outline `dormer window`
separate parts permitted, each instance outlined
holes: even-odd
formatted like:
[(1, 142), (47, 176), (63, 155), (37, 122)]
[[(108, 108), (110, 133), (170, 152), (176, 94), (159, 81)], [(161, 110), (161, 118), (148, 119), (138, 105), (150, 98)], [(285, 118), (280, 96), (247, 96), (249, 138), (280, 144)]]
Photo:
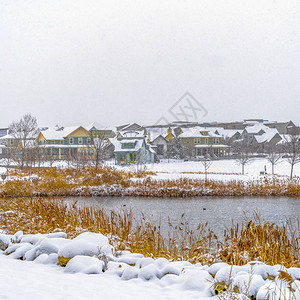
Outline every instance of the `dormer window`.
[(122, 143), (122, 149), (131, 149), (135, 147), (135, 143), (131, 142), (126, 142), (128, 143)]

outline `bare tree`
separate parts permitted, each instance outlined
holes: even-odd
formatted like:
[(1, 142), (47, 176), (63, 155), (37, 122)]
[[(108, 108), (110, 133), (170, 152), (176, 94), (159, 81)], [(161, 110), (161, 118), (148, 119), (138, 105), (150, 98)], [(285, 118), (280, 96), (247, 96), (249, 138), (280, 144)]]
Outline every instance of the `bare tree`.
[(6, 174), (8, 177), (9, 173), (9, 169), (11, 168), (12, 164), (12, 162), (16, 160), (16, 148), (8, 145), (5, 150), (6, 152), (6, 154), (3, 161), (5, 163), (3, 163), (6, 168)]
[(72, 166), (76, 169), (76, 177), (78, 176), (79, 170), (87, 165), (89, 161), (89, 157), (87, 151), (87, 149), (80, 149), (73, 148), (72, 150), (71, 148), (70, 155), (71, 159), (70, 162)]
[(252, 155), (252, 153), (253, 155), (251, 146), (248, 141), (249, 140), (241, 140), (243, 141), (238, 141), (234, 143), (234, 151), (236, 152), (237, 156), (236, 160), (242, 167), (242, 175), (244, 175), (245, 167), (248, 164), (253, 160)]
[(299, 129), (295, 128), (287, 135), (285, 144), (284, 146), (286, 154), (286, 158), (287, 162), (291, 165), (290, 178), (294, 177), (293, 176), (293, 174), (294, 166), (299, 163), (300, 163), (300, 134)]
[(144, 173), (146, 169), (146, 164), (145, 166), (146, 160), (146, 150), (142, 148), (137, 152), (136, 153), (136, 161), (135, 159), (136, 167), (136, 173), (144, 174), (142, 173)]
[(15, 121), (10, 124), (9, 128), (9, 132), (16, 140), (20, 150), (19, 149), (20, 162), (20, 166), (21, 170), (24, 166), (24, 164), (26, 157), (28, 148), (30, 147), (31, 141), (35, 139), (39, 131), (36, 117), (35, 117), (28, 113), (28, 114), (23, 115), (19, 121)]
[(205, 183), (207, 180), (207, 176), (208, 170), (211, 166), (213, 162), (210, 158), (208, 154), (204, 155), (203, 161), (202, 159), (201, 162), (204, 168), (205, 172)]
[(95, 171), (97, 172), (99, 165), (106, 157), (108, 153), (109, 142), (106, 135), (104, 134), (100, 134), (96, 135), (92, 134), (91, 138), (91, 142), (89, 148), (89, 155), (92, 163), (95, 167)]
[(282, 158), (282, 154), (279, 148), (275, 145), (267, 145), (265, 148), (265, 150), (268, 156), (267, 155), (267, 160), (271, 163), (272, 167), (272, 174), (274, 177), (274, 169), (275, 165), (279, 163), (280, 162)]

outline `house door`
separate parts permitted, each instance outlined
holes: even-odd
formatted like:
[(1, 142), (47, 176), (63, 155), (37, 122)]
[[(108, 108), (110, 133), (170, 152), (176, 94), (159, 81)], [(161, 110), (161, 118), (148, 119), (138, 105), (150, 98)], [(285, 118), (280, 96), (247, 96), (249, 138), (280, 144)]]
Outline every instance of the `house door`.
[(130, 153), (130, 163), (134, 163), (135, 161), (135, 153)]

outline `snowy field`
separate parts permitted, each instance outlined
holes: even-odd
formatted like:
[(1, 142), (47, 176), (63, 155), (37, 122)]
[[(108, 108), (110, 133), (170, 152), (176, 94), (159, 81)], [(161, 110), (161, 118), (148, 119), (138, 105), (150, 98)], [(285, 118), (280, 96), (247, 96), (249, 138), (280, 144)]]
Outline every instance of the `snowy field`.
[[(208, 179), (227, 181), (233, 179), (238, 180), (250, 180), (262, 177), (259, 172), (263, 172), (266, 166), (267, 176), (272, 176), (272, 167), (269, 161), (263, 158), (255, 159), (245, 166), (245, 175), (241, 175), (241, 167), (236, 160), (219, 160), (213, 161), (208, 171)], [(204, 179), (204, 174), (198, 174), (204, 172), (204, 168), (201, 162), (197, 161), (169, 160), (161, 160), (161, 163), (147, 164), (138, 168), (140, 168), (157, 173), (153, 178), (160, 179), (177, 179), (181, 178)], [(275, 175), (288, 178), (290, 174), (290, 166), (284, 159), (275, 166)], [(113, 160), (104, 163), (106, 166), (115, 167), (120, 170), (137, 171), (137, 165), (121, 166), (116, 166)], [(62, 168), (67, 167), (67, 163), (63, 161), (58, 161), (52, 164), (55, 167)], [(294, 166), (294, 176), (300, 176), (300, 163)], [(0, 174), (6, 172), (5, 167), (0, 167)], [(47, 162), (44, 166), (48, 166)]]
[[(223, 160), (213, 161), (213, 162), (208, 171), (208, 179), (223, 180), (225, 181), (234, 179), (241, 180), (248, 180), (260, 178), (260, 172), (263, 171), (266, 166), (268, 176), (271, 176), (272, 170), (271, 163), (266, 159), (262, 158), (258, 158), (245, 166), (245, 175), (241, 175), (241, 167), (236, 160)], [(165, 179), (176, 179), (184, 177), (187, 178), (200, 179), (198, 178), (204, 179), (204, 174), (196, 174), (199, 172), (204, 172), (204, 168), (201, 162), (197, 161), (189, 161), (185, 162), (181, 161), (171, 161), (163, 160), (157, 164), (146, 164), (146, 170), (155, 172), (158, 174), (154, 178)], [(284, 176), (288, 177), (290, 174), (290, 165), (285, 161), (281, 161), (279, 164), (275, 165), (275, 174), (279, 176)], [(300, 176), (300, 163), (294, 167), (294, 176)]]
[[(61, 232), (46, 234), (24, 235), (20, 231), (13, 235), (0, 234), (0, 267), (0, 299), (125, 299), (174, 299), (219, 299), (214, 290), (225, 287), (221, 284), (230, 285), (231, 290), (240, 291), (240, 296), (233, 298), (232, 295), (222, 299), (250, 299), (241, 295), (256, 296), (257, 300), (274, 299), (286, 299), (297, 300), (300, 296), (300, 268), (287, 269), (280, 265), (270, 266), (258, 262), (254, 262), (241, 266), (230, 266), (225, 263), (215, 263), (210, 266), (198, 264), (193, 265), (186, 261), (178, 262), (170, 262), (163, 258), (156, 259), (146, 258), (141, 254), (126, 252), (116, 253), (106, 237), (100, 234), (86, 232), (81, 234), (72, 240), (67, 239), (65, 233)], [(280, 280), (279, 276), (281, 271), (287, 272), (293, 279), (292, 289), (288, 288), (287, 284)], [(58, 265), (62, 258), (68, 259), (64, 268)], [(275, 277), (270, 281), (269, 276)]]

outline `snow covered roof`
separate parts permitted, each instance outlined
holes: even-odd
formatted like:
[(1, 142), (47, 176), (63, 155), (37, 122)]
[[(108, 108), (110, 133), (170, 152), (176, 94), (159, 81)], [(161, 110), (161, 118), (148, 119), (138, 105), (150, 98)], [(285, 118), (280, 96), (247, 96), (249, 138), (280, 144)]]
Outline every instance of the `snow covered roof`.
[(1, 137), (0, 136), (0, 140), (14, 139), (15, 137), (9, 134), (6, 135)]
[(131, 138), (138, 137), (144, 137), (145, 135), (144, 136), (144, 131), (141, 131), (131, 130), (129, 131), (122, 131), (119, 133), (123, 136), (121, 137), (133, 137)]
[(49, 128), (46, 130), (41, 132), (45, 138), (45, 139), (50, 140), (62, 140), (70, 134), (82, 126), (72, 126), (70, 127), (62, 127), (62, 129), (57, 130), (57, 128)]
[(103, 130), (103, 131), (107, 130), (116, 131), (116, 128), (112, 126), (104, 126), (97, 122), (94, 122), (84, 127), (86, 129), (89, 131), (94, 130)]
[[(140, 148), (141, 150), (144, 140), (142, 139), (123, 139), (121, 140), (117, 140), (113, 143), (115, 147), (115, 148), (114, 152), (137, 152)], [(122, 148), (122, 144), (126, 144), (124, 143), (133, 143), (134, 145), (134, 147), (132, 148)]]
[[(257, 141), (259, 143), (264, 143), (269, 142), (279, 133), (273, 132), (268, 132), (261, 135), (255, 136), (254, 137)], [(278, 135), (279, 137), (281, 136), (279, 135)]]
[(269, 127), (261, 123), (257, 123), (257, 124), (251, 126), (247, 126), (245, 129), (246, 132), (249, 133), (254, 133), (252, 134), (259, 133), (262, 129), (265, 133), (268, 129), (270, 129)]
[(216, 129), (215, 133), (219, 133), (222, 137), (227, 138), (231, 138), (237, 133), (242, 134), (243, 130), (228, 129), (220, 128), (216, 128)]
[(130, 130), (140, 131), (146, 129), (140, 125), (136, 123), (130, 123), (132, 124), (127, 124), (122, 126), (118, 126), (117, 129), (117, 130), (122, 131), (132, 131)]
[(99, 123), (95, 121), (95, 122), (92, 123), (87, 125), (85, 128), (89, 131), (93, 129), (95, 130), (99, 130), (104, 128), (104, 126)]
[[(212, 128), (197, 127), (195, 128), (190, 128), (190, 129), (185, 131), (178, 136), (181, 138), (185, 138), (192, 137), (190, 138), (207, 137), (219, 137), (221, 136), (213, 132), (214, 131), (210, 129)], [(207, 132), (207, 136), (206, 134), (203, 134), (203, 132)]]
[[(254, 137), (259, 144), (264, 143), (270, 142), (277, 134), (279, 138), (281, 136), (276, 128), (271, 128), (262, 124), (256, 124), (256, 125), (244, 128), (247, 133), (253, 133), (254, 135)], [(259, 133), (260, 132), (263, 131), (263, 133), (259, 135), (255, 135), (255, 133)]]
[(164, 139), (168, 134), (168, 128), (162, 128), (159, 127), (155, 128), (146, 128), (147, 134), (150, 141), (151, 142), (153, 141), (160, 136), (162, 136)]

